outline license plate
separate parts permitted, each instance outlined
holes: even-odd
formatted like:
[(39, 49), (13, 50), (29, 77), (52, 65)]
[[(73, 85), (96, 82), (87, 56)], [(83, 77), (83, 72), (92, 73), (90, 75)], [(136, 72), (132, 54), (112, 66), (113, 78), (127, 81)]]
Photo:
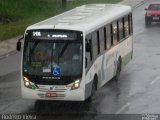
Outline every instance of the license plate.
[(153, 20), (159, 20), (159, 17), (153, 17)]
[(44, 95), (47, 97), (56, 97), (58, 95), (55, 93), (49, 92)]

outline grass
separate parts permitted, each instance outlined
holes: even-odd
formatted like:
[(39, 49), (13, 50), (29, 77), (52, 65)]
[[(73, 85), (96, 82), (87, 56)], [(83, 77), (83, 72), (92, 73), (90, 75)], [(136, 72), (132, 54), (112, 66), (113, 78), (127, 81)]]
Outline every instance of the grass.
[(68, 10), (80, 5), (92, 3), (116, 3), (122, 0), (73, 0), (67, 1), (67, 7), (64, 11), (61, 7), (61, 0), (0, 0), (0, 41), (6, 40), (6, 39), (17, 36), (24, 33), (26, 27), (32, 24), (45, 19), (63, 12), (66, 10)]

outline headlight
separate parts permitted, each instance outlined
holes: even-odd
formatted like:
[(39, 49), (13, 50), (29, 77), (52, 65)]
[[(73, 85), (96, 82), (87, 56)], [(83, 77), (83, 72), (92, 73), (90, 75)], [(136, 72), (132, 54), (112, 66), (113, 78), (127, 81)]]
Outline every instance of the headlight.
[(24, 83), (27, 88), (30, 84), (28, 81)]
[(25, 85), (27, 88), (31, 88), (29, 87), (31, 86), (28, 78), (24, 76), (23, 79), (24, 83), (24, 87)]
[(23, 79), (25, 81), (29, 81), (29, 79), (28, 78), (24, 76)]
[(80, 80), (76, 80), (73, 85), (71, 89), (72, 90), (76, 89), (80, 87)]

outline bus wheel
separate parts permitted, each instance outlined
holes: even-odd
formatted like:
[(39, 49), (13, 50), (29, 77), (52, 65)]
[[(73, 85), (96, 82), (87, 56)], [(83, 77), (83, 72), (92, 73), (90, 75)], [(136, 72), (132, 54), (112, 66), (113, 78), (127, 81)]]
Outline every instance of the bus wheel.
[(95, 92), (97, 91), (97, 77), (95, 77), (92, 84), (91, 96), (87, 99), (86, 99), (85, 103), (91, 103), (93, 101)]
[(119, 59), (117, 63), (117, 68), (116, 73), (115, 80), (118, 80), (116, 81), (120, 80), (120, 76), (121, 68), (121, 60)]

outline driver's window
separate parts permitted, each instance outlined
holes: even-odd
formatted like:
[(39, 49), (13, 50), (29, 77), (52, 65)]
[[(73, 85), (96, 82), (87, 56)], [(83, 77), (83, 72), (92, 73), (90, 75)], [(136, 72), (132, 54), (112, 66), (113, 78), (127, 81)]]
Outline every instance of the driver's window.
[(85, 41), (87, 45), (88, 42), (91, 46), (91, 48), (90, 52), (87, 52), (86, 50), (85, 55), (85, 60), (86, 68), (89, 69), (91, 65), (92, 59), (93, 58), (92, 55), (92, 41), (91, 34), (89, 34), (88, 36), (87, 34)]

